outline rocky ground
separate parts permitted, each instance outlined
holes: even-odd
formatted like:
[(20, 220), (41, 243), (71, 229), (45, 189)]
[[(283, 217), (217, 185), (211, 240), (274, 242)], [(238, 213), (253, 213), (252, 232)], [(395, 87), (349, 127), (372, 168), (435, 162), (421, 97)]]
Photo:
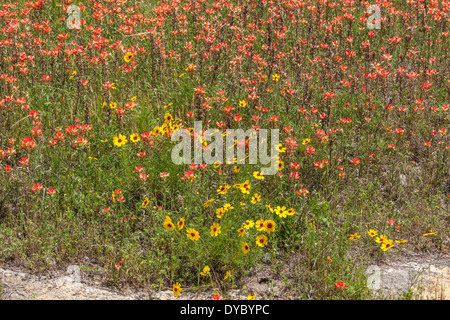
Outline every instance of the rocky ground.
[[(7, 300), (133, 300), (158, 299), (164, 300), (175, 299), (171, 290), (165, 290), (154, 293), (131, 291), (118, 293), (107, 287), (99, 280), (75, 265), (70, 265), (66, 271), (45, 276), (34, 275), (17, 268), (11, 266), (0, 268), (0, 298)], [(374, 298), (383, 299), (389, 299), (405, 297), (420, 299), (443, 299), (450, 300), (450, 256), (428, 255), (408, 253), (391, 259), (380, 266), (373, 265), (368, 268), (366, 273), (369, 288), (373, 290)], [(250, 292), (255, 292), (259, 298), (278, 299), (288, 299), (283, 295), (284, 287), (281, 281), (271, 280), (270, 267), (266, 270), (260, 270), (249, 277), (242, 291), (234, 290), (231, 295), (233, 299), (245, 299)], [(185, 289), (182, 294), (183, 299), (211, 299), (213, 292), (191, 292)]]

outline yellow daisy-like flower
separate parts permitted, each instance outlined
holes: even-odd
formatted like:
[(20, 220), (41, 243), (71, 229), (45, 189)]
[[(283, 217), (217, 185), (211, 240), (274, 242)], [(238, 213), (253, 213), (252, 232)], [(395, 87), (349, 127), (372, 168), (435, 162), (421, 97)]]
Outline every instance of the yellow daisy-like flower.
[(166, 230), (173, 230), (175, 229), (175, 225), (172, 222), (170, 218), (171, 217), (166, 216), (166, 220), (164, 221), (163, 225)]
[(278, 74), (274, 74), (273, 76), (272, 74), (272, 80), (275, 81), (279, 81), (280, 77)]
[(243, 222), (243, 228), (247, 229), (247, 230), (251, 228), (253, 228), (253, 227), (255, 223), (251, 220), (247, 220), (244, 224)]
[(215, 199), (213, 198), (208, 200), (203, 204), (204, 208), (208, 208), (212, 203)]
[(110, 104), (110, 108), (113, 109), (117, 108), (117, 103), (115, 102), (111, 102)]
[(248, 254), (248, 253), (250, 250), (250, 248), (248, 244), (244, 242), (243, 244), (242, 242), (241, 248), (244, 254)]
[(192, 240), (196, 241), (200, 239), (200, 237), (199, 232), (192, 228), (191, 228), (187, 230), (187, 237), (191, 239)]
[(380, 243), (382, 243), (386, 241), (387, 239), (388, 238), (384, 235), (380, 235), (380, 237), (376, 237), (376, 238), (375, 242)]
[(230, 274), (231, 275), (230, 271), (227, 271), (224, 277), (224, 279), (225, 281), (228, 277), (229, 279)]
[(247, 298), (247, 300), (254, 300), (256, 296), (256, 294), (255, 293), (251, 293)]
[(251, 203), (256, 204), (256, 203), (261, 201), (261, 196), (256, 193), (255, 193), (251, 200)]
[(216, 216), (220, 219), (222, 219), (223, 215), (226, 211), (223, 207), (222, 208), (218, 208), (216, 211)]
[(359, 236), (356, 232), (355, 234), (351, 234), (348, 239), (352, 241), (354, 241), (358, 238), (360, 238), (360, 234)]
[(75, 69), (72, 73), (72, 74), (69, 78), (69, 79), (73, 79), (77, 74), (77, 72)]
[(221, 233), (221, 226), (217, 223), (213, 223), (213, 225), (209, 228), (211, 229), (210, 233), (212, 237), (217, 236)]
[(247, 234), (246, 230), (245, 229), (241, 227), (241, 228), (238, 229), (239, 235), (241, 237)]
[(224, 186), (220, 186), (219, 189), (217, 189), (218, 194), (226, 194), (231, 187), (230, 185), (226, 185)]
[(184, 218), (182, 217), (177, 223), (177, 228), (180, 232), (183, 228), (185, 223), (184, 221)]
[(386, 251), (394, 246), (393, 241), (394, 240), (386, 240), (386, 241), (382, 243), (381, 248), (381, 250)]
[(330, 265), (332, 262), (332, 258), (328, 256), (327, 259), (327, 261)]
[(135, 143), (141, 140), (140, 135), (138, 134), (131, 134), (130, 139), (131, 141)]
[(395, 240), (395, 242), (402, 244), (400, 243), (405, 243), (409, 240)]
[(260, 180), (264, 179), (264, 176), (259, 172), (257, 171), (253, 173), (253, 177)]
[(120, 147), (124, 145), (128, 142), (125, 136), (124, 136), (120, 134), (118, 136), (114, 136), (113, 139), (113, 144), (118, 147)]
[(264, 225), (265, 220), (263, 219), (259, 219), (261, 220), (257, 220), (255, 225), (258, 232), (259, 231), (263, 231), (265, 230)]
[(205, 276), (209, 273), (210, 269), (210, 267), (206, 265), (203, 269), (202, 273), (201, 271), (200, 274), (200, 275)]
[(131, 99), (132, 102), (136, 101), (137, 97), (135, 96), (134, 95)]
[(177, 297), (181, 294), (182, 290), (181, 286), (177, 281), (177, 283), (173, 285), (173, 293), (175, 297)]
[(308, 139), (304, 139), (302, 142), (303, 145), (306, 145), (310, 143), (311, 139), (307, 138)]
[(128, 63), (129, 62), (133, 59), (134, 55), (133, 53), (129, 52), (127, 52), (123, 58), (124, 58), (124, 61)]
[(372, 229), (371, 228), (368, 232), (369, 236), (373, 237), (377, 235), (378, 234), (377, 231), (376, 231)]
[(239, 173), (240, 172), (240, 168), (238, 166), (234, 166), (234, 171), (235, 173)]
[(240, 101), (239, 102), (239, 106), (242, 107), (246, 107), (247, 105), (247, 103), (245, 99)]
[(274, 213), (278, 215), (279, 217), (283, 218), (287, 217), (287, 211), (285, 206), (281, 207), (279, 206), (278, 205), (276, 209), (274, 209)]
[(274, 221), (270, 220), (265, 220), (264, 224), (264, 228), (267, 233), (270, 233), (275, 231), (275, 229), (276, 223)]
[(264, 235), (261, 235), (257, 236), (256, 240), (256, 244), (260, 247), (264, 247), (267, 243), (268, 242), (268, 238)]
[(279, 152), (281, 153), (285, 153), (286, 152), (286, 148), (283, 147), (281, 143), (280, 143), (278, 147)]
[(143, 200), (142, 207), (145, 208), (146, 208), (150, 202), (148, 198), (149, 197), (145, 197), (144, 202)]
[(424, 236), (435, 235), (438, 233), (434, 232), (432, 231), (434, 230), (429, 230), (429, 232), (424, 234), (422, 235)]

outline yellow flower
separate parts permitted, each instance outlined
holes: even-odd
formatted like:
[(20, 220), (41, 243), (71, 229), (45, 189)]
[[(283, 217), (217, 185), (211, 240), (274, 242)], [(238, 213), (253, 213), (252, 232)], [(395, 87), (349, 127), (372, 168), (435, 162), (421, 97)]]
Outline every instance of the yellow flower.
[(265, 220), (264, 224), (264, 228), (266, 232), (270, 233), (275, 231), (275, 229), (276, 223), (274, 221), (270, 220)]
[(275, 164), (275, 168), (280, 171), (284, 169), (284, 162), (280, 160), (279, 159), (278, 164), (279, 165)]
[(268, 240), (268, 238), (264, 235), (259, 235), (256, 239), (256, 244), (261, 247), (263, 247), (267, 244)]
[(219, 219), (222, 219), (223, 215), (226, 211), (223, 207), (222, 208), (218, 208), (216, 211), (216, 214)]
[(177, 283), (173, 285), (173, 293), (175, 297), (177, 297), (181, 294), (182, 290), (181, 286), (177, 281)]
[(146, 208), (150, 202), (148, 198), (149, 197), (145, 197), (144, 202), (142, 204), (143, 208)]
[(232, 186), (226, 185), (224, 186), (220, 186), (219, 189), (217, 189), (218, 194), (226, 194), (231, 187)]
[(177, 228), (180, 232), (183, 228), (184, 226), (184, 218), (182, 217), (177, 223)]
[(359, 236), (356, 232), (355, 234), (351, 234), (348, 239), (352, 241), (354, 241), (358, 238), (360, 238), (360, 234)]
[(283, 148), (281, 142), (278, 147), (280, 153), (285, 153), (286, 152), (286, 148)]
[(377, 231), (376, 231), (372, 229), (371, 228), (368, 232), (368, 234), (372, 237), (376, 236), (378, 234)]
[(248, 229), (253, 228), (254, 224), (255, 223), (251, 220), (247, 220), (243, 225), (243, 228)]
[(172, 222), (170, 218), (171, 217), (166, 216), (166, 220), (164, 221), (163, 225), (166, 230), (173, 230), (175, 229), (175, 225)]
[(213, 223), (213, 225), (209, 228), (211, 229), (210, 233), (212, 237), (215, 236), (219, 236), (217, 235), (221, 233), (221, 226), (217, 223)]
[(239, 173), (240, 172), (240, 168), (238, 166), (234, 166), (234, 171), (235, 173)]
[(203, 271), (199, 273), (203, 276), (206, 276), (209, 272), (210, 271), (210, 267), (206, 265), (203, 269)]
[(248, 233), (246, 231), (245, 229), (241, 227), (241, 228), (238, 229), (239, 235), (239, 236), (243, 236)]
[(255, 293), (251, 293), (247, 298), (247, 300), (254, 300), (256, 296), (256, 294)]
[(129, 52), (127, 52), (123, 58), (124, 58), (124, 61), (128, 63), (129, 62), (133, 59), (134, 55), (133, 53)]
[(278, 74), (274, 74), (273, 76), (272, 74), (272, 80), (275, 81), (279, 81), (280, 77)]
[(231, 275), (230, 271), (227, 271), (225, 277), (224, 275), (224, 280), (225, 280)]
[(247, 254), (250, 250), (250, 248), (248, 244), (244, 242), (243, 244), (242, 242), (241, 248), (244, 254)]
[(173, 104), (172, 102), (168, 104), (162, 107), (165, 109)]
[(332, 259), (329, 257), (327, 257), (327, 261), (330, 265), (332, 263)]
[(264, 220), (262, 219), (258, 220), (256, 222), (256, 227), (257, 231), (263, 231), (265, 230), (264, 225)]
[(278, 206), (277, 207), (274, 211), (274, 213), (278, 215), (279, 217), (283, 218), (287, 217), (287, 211), (285, 206), (282, 207)]
[(304, 145), (306, 145), (310, 143), (311, 139), (307, 138), (308, 139), (304, 139), (302, 143)]
[(117, 103), (115, 102), (111, 102), (110, 104), (110, 108), (113, 109), (117, 108)]
[(136, 101), (137, 97), (135, 96), (134, 95), (131, 99), (132, 102)]
[(261, 173), (256, 171), (256, 172), (253, 173), (253, 177), (260, 180), (264, 179), (264, 177)]
[(114, 136), (113, 139), (113, 144), (118, 147), (120, 147), (124, 145), (128, 142), (125, 136), (124, 136), (120, 134), (118, 136)]
[(139, 135), (140, 134), (131, 134), (130, 139), (131, 141), (135, 143), (141, 140), (141, 139)]
[(192, 228), (191, 228), (187, 230), (187, 237), (191, 239), (192, 240), (196, 241), (199, 240), (200, 237), (199, 232)]
[(432, 231), (434, 230), (429, 230), (429, 232), (424, 234), (422, 235), (424, 236), (435, 235), (438, 233), (434, 232)]
[(77, 71), (75, 69), (72, 73), (72, 74), (69, 79), (72, 79), (77, 75)]
[(239, 102), (239, 106), (242, 107), (246, 107), (247, 105), (247, 103), (245, 99), (240, 101)]
[(380, 237), (376, 237), (376, 240), (374, 240), (378, 243), (382, 243), (386, 241), (387, 239), (388, 238), (384, 235), (380, 235)]
[(256, 203), (261, 201), (261, 196), (256, 193), (255, 193), (251, 200), (251, 203), (256, 204)]
[(405, 243), (409, 240), (397, 240), (394, 242), (401, 243), (399, 244), (404, 243)]
[(208, 200), (203, 204), (204, 208), (205, 208), (209, 207), (215, 199), (213, 198)]
[(384, 251), (386, 251), (394, 246), (393, 241), (394, 240), (387, 240), (382, 243), (381, 248)]

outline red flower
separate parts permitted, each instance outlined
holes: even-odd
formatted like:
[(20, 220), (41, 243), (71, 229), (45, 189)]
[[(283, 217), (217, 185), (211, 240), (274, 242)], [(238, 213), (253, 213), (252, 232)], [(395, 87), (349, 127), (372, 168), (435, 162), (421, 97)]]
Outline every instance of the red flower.
[(335, 288), (337, 289), (341, 289), (342, 291), (344, 287), (347, 287), (347, 285), (341, 281), (337, 282), (336, 281)]

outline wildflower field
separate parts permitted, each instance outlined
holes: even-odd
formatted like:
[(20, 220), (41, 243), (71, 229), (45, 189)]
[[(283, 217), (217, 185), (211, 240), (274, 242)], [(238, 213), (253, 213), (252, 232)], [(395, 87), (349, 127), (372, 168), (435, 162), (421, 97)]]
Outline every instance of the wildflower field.
[[(108, 282), (119, 289), (128, 286), (152, 291), (169, 290), (180, 300), (187, 291), (212, 290), (219, 297), (230, 298), (232, 290), (239, 289), (249, 272), (266, 265), (273, 269), (286, 288), (280, 298), (299, 297), (303, 299), (367, 299), (373, 297), (364, 272), (369, 265), (380, 264), (404, 252), (449, 252), (450, 210), (450, 126), (449, 1), (425, 0), (360, 1), (344, 0), (260, 0), (76, 0), (1, 1), (0, 6), (0, 263), (13, 263), (39, 273), (73, 264), (95, 266), (105, 274)], [(264, 175), (266, 165), (223, 161), (177, 164), (172, 161), (173, 134), (186, 128), (201, 151), (208, 151), (213, 143), (194, 131), (194, 121), (201, 122), (203, 130), (216, 129), (225, 137), (228, 129), (279, 130), (277, 174)], [(249, 149), (250, 137), (234, 141), (236, 148)], [(275, 298), (248, 291), (248, 299), (268, 299)], [(378, 9), (380, 20), (372, 18)]]

